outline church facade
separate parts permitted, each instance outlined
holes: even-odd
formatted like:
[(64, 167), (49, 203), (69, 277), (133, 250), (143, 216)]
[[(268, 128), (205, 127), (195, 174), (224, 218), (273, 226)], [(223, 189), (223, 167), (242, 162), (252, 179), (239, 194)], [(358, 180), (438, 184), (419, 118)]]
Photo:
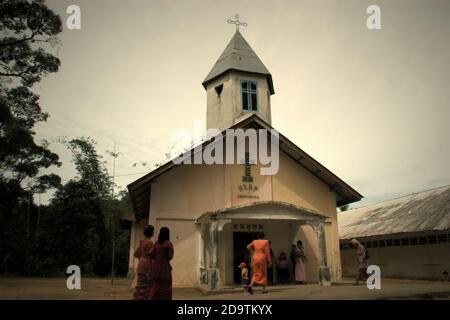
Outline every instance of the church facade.
[[(247, 254), (246, 246), (252, 241), (258, 232), (263, 232), (266, 239), (270, 240), (276, 260), (282, 251), (288, 255), (292, 246), (298, 239), (303, 241), (308, 259), (306, 265), (306, 280), (326, 285), (342, 276), (336, 207), (361, 200), (362, 196), (356, 191), (280, 133), (277, 135), (278, 161), (278, 172), (272, 175), (261, 175), (262, 164), (248, 161), (248, 148), (244, 158), (235, 151), (235, 164), (180, 164), (170, 161), (132, 183), (128, 187), (134, 212), (130, 245), (130, 274), (138, 265), (132, 254), (143, 235), (143, 230), (148, 223), (154, 225), (157, 233), (162, 226), (170, 227), (175, 253), (172, 263), (174, 285), (203, 285), (213, 289), (239, 283), (239, 271), (237, 267)], [(273, 77), (238, 30), (203, 82), (207, 98), (207, 129), (213, 128), (224, 132), (228, 129), (256, 130), (268, 132), (268, 141), (275, 138), (272, 134), (270, 97), (274, 94)], [(218, 141), (210, 138), (195, 150), (204, 150)]]

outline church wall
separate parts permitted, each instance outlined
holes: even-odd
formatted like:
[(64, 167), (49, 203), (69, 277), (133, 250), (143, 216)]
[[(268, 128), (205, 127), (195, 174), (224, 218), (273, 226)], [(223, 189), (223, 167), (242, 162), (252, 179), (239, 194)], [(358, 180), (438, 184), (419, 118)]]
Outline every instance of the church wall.
[(342, 276), (341, 256), (340, 252), (339, 241), (339, 235), (338, 228), (337, 219), (333, 218), (328, 220), (325, 226), (325, 233), (327, 245), (327, 253), (328, 265), (330, 268), (331, 277), (333, 281), (340, 280)]
[(189, 218), (196, 219), (202, 214), (208, 211), (212, 211), (224, 208), (224, 199), (225, 195), (224, 186), (224, 167), (221, 165), (182, 165), (175, 168), (158, 177), (152, 184), (152, 192), (150, 204), (150, 219), (154, 219), (158, 217)]
[(336, 208), (335, 195), (326, 184), (321, 181), (315, 176), (302, 166), (289, 157), (284, 152), (280, 152), (280, 165), (278, 173), (273, 176), (273, 197), (274, 201), (281, 201), (295, 204), (299, 206), (315, 210), (322, 214), (332, 218), (337, 218)]
[(297, 243), (297, 240), (301, 240), (305, 249), (305, 254), (307, 258), (307, 261), (305, 265), (305, 273), (306, 281), (310, 283), (317, 283), (319, 279), (318, 276), (319, 258), (318, 239), (316, 234), (310, 225), (299, 225), (294, 239), (293, 243)]
[[(290, 158), (285, 153), (280, 152), (280, 165), (279, 172), (272, 177), (273, 181), (273, 200), (286, 202), (295, 204), (299, 206), (315, 210), (324, 215), (331, 217), (327, 221), (325, 228), (326, 243), (327, 249), (327, 260), (333, 281), (340, 279), (341, 277), (340, 253), (335, 194), (329, 188), (326, 184), (321, 181), (306, 169)], [(316, 235), (308, 232), (305, 234), (307, 242), (316, 242)]]
[[(196, 250), (197, 246), (197, 231), (195, 227), (195, 221), (192, 219), (181, 220), (183, 219), (167, 219), (159, 216), (154, 224), (155, 228), (158, 232), (160, 228), (165, 226), (170, 228), (170, 237), (174, 247), (174, 257), (171, 263), (173, 268), (172, 275), (174, 284), (178, 286), (188, 286), (197, 283), (197, 270), (198, 250)], [(156, 235), (155, 240), (156, 242), (157, 237)]]
[(225, 195), (224, 186), (224, 167), (219, 165), (186, 165), (176, 167), (160, 176), (152, 184), (152, 189), (150, 205), (150, 224), (155, 225), (155, 237), (156, 239), (160, 228), (164, 226), (169, 227), (171, 234), (171, 240), (174, 244), (175, 254), (172, 262), (173, 270), (173, 282), (176, 286), (197, 284), (199, 238), (194, 221), (205, 212), (217, 210), (224, 207), (224, 199)]

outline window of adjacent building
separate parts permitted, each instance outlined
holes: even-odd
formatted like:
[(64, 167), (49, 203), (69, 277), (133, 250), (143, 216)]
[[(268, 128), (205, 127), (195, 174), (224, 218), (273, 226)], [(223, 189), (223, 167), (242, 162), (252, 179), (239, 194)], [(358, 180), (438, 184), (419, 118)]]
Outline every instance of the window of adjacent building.
[(253, 81), (241, 80), (241, 94), (242, 106), (243, 110), (248, 111), (257, 111), (258, 109), (257, 88), (257, 82)]

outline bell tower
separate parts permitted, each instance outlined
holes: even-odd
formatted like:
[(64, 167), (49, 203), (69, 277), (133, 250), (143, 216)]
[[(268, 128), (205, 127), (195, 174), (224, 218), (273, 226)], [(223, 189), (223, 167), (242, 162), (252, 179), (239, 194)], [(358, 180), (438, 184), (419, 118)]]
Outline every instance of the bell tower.
[(265, 121), (271, 124), (271, 108), (270, 99), (272, 94), (274, 94), (274, 89), (271, 74), (241, 34), (239, 30), (240, 25), (246, 26), (246, 23), (239, 22), (239, 16), (236, 14), (236, 21), (228, 20), (229, 23), (236, 24), (236, 31), (229, 43), (206, 77), (202, 84), (206, 90), (207, 96), (207, 129), (213, 128), (223, 130), (251, 115), (255, 114)]

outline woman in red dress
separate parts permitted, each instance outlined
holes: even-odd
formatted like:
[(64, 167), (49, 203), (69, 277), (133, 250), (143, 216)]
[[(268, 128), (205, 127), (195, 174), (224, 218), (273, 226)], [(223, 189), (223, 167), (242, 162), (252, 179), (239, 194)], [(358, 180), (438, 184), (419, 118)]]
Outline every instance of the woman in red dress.
[(266, 287), (267, 283), (267, 267), (272, 267), (272, 262), (269, 245), (269, 241), (263, 239), (263, 233), (258, 233), (258, 239), (254, 241), (246, 247), (253, 253), (252, 259), (253, 273), (252, 281), (249, 288), (249, 292), (252, 293), (252, 288), (254, 284), (261, 285), (263, 286), (263, 293), (267, 293)]
[(170, 230), (166, 227), (161, 227), (158, 239), (150, 253), (150, 258), (153, 259), (150, 290), (149, 298), (152, 300), (172, 300), (172, 273), (171, 275), (172, 268), (169, 261), (172, 260), (174, 253), (173, 245), (170, 241)]
[(141, 240), (139, 246), (134, 253), (134, 257), (139, 259), (137, 270), (137, 282), (134, 293), (133, 298), (135, 300), (144, 300), (148, 299), (149, 292), (150, 288), (150, 276), (152, 264), (149, 254), (154, 245), (153, 241), (151, 239), (154, 233), (154, 228), (152, 225), (148, 225), (144, 230), (145, 239)]

